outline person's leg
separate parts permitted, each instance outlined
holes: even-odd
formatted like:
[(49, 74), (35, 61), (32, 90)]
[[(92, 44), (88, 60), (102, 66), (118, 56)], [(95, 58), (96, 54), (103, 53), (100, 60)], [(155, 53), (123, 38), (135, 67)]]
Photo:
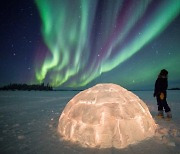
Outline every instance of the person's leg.
[(157, 96), (157, 100), (158, 110), (158, 116), (163, 117), (164, 117), (163, 110), (163, 104), (161, 103), (163, 103), (161, 99), (160, 100), (160, 96)]
[(164, 108), (166, 113), (170, 111), (171, 111), (171, 110), (168, 104), (167, 103), (166, 99), (165, 98), (163, 102), (163, 106)]
[(171, 110), (168, 104), (167, 105), (166, 97), (163, 101), (163, 109), (164, 107), (166, 114), (167, 112), (167, 118), (172, 118)]

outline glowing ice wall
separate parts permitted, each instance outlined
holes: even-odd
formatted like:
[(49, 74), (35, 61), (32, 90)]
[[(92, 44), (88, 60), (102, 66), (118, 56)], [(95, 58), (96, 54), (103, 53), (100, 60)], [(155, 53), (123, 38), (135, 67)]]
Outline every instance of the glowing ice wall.
[(100, 75), (104, 72), (107, 72), (120, 65), (125, 61), (136, 53), (164, 30), (180, 12), (180, 0), (126, 0), (36, 0), (36, 3), (39, 10), (42, 21), (42, 34), (45, 42), (49, 50), (50, 54), (47, 55), (45, 59), (39, 59), (39, 62), (43, 60), (42, 65), (36, 69), (36, 79), (41, 82), (47, 78), (53, 86), (58, 86), (63, 85), (73, 87), (77, 87), (84, 86)]

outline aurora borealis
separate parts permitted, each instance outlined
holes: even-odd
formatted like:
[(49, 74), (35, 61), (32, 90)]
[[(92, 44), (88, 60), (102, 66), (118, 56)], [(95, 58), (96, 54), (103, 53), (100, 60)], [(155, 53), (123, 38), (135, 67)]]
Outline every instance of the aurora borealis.
[[(78, 0), (74, 1), (70, 0), (65, 1), (63, 0), (54, 0), (50, 1), (46, 0), (38, 0), (36, 1), (42, 21), (42, 34), (45, 42), (49, 50), (50, 54), (43, 59), (43, 64), (36, 69), (36, 79), (41, 82), (47, 78), (53, 86), (59, 86), (63, 85), (73, 87), (80, 87), (86, 85), (104, 73), (107, 73), (127, 61), (141, 50), (145, 46), (155, 38), (159, 36), (172, 21), (179, 15), (180, 9), (180, 1), (155, 1), (145, 0), (139, 1), (125, 0), (127, 1), (115, 0), (112, 1), (108, 0)], [(145, 77), (150, 78), (153, 73), (152, 69), (152, 65), (148, 67), (149, 71), (145, 71), (140, 74), (135, 76), (136, 78), (140, 75), (144, 74)], [(165, 65), (171, 65), (171, 60)], [(151, 71), (152, 73), (147, 73)]]
[(0, 70), (1, 74), (0, 81), (0, 85), (11, 83), (25, 82), (30, 84), (37, 83), (48, 83), (58, 88), (79, 88), (88, 87), (98, 83), (107, 83), (109, 82), (117, 84), (129, 89), (152, 89), (156, 78), (160, 70), (164, 68), (169, 71), (169, 87), (180, 87), (180, 52), (180, 0), (90, 0), (34, 0), (26, 2), (22, 0), (3, 3), (0, 14), (3, 20), (0, 24), (1, 34), (2, 39), (0, 57)]

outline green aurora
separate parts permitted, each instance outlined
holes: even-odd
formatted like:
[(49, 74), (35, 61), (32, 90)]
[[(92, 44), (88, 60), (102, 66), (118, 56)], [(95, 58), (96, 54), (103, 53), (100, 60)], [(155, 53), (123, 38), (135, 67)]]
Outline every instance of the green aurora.
[[(140, 53), (145, 54), (141, 52), (144, 49), (163, 32), (180, 13), (180, 0), (166, 1), (145, 0), (133, 1), (109, 0), (105, 1), (91, 0), (50, 0), (36, 0), (36, 2), (42, 22), (42, 35), (45, 43), (50, 53), (45, 58), (41, 59), (42, 65), (37, 65), (36, 72), (36, 79), (40, 82), (47, 80), (55, 87), (63, 86), (72, 87), (81, 87), (93, 82), (96, 78), (100, 82), (104, 81), (113, 82), (113, 75), (109, 76), (109, 80), (103, 80), (102, 77), (109, 73), (114, 74), (121, 72), (117, 77), (122, 79), (116, 83), (122, 84), (125, 86), (136, 83), (140, 86), (144, 82), (153, 81), (153, 76), (156, 77), (157, 73), (161, 67), (169, 69), (173, 72), (180, 74), (180, 71), (175, 69), (176, 64), (180, 66), (179, 61), (180, 53), (176, 51), (177, 54), (172, 57), (169, 57), (168, 61), (163, 58), (161, 60), (161, 66), (155, 67), (157, 65), (156, 58), (149, 53), (144, 57), (146, 63), (144, 66), (142, 61), (136, 61), (133, 66), (132, 60), (133, 62), (136, 56), (136, 60), (140, 59)], [(132, 69), (141, 70), (135, 73)], [(132, 72), (128, 79), (126, 75)], [(174, 80), (179, 80), (175, 78)]]

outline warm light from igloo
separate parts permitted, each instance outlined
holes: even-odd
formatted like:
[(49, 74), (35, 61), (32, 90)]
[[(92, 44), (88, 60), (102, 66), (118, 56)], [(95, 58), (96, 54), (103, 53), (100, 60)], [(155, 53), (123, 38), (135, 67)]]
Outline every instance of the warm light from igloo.
[(59, 121), (58, 130), (65, 140), (68, 140), (73, 142), (77, 142), (81, 145), (85, 147), (91, 147), (108, 148), (110, 147), (123, 148), (129, 145), (153, 136), (155, 132), (156, 125), (145, 103), (141, 100), (136, 95), (117, 85), (113, 84), (100, 84), (81, 92), (74, 97), (66, 106), (60, 117)]

